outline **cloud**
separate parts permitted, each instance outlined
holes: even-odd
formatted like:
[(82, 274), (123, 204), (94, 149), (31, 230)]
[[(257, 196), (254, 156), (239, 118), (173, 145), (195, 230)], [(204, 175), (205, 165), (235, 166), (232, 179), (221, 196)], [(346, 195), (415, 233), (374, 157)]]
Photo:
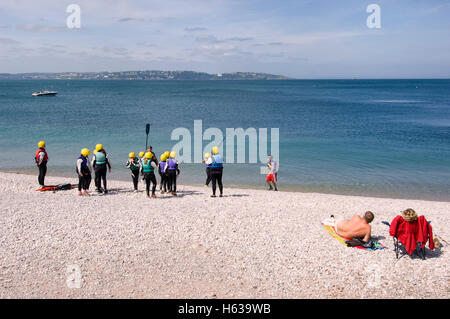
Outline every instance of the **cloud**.
[[(398, 1), (389, 8), (390, 16), (401, 13), (405, 19), (398, 21), (392, 19), (380, 30), (368, 30), (365, 26), (366, 13), (365, 6), (360, 6), (356, 0), (334, 4), (325, 4), (320, 1), (296, 0), (277, 5), (267, 0), (240, 1), (236, 0), (172, 0), (168, 1), (152, 0), (121, 1), (115, 0), (76, 0), (82, 10), (82, 32), (71, 32), (66, 26), (66, 7), (70, 3), (59, 0), (40, 0), (37, 7), (32, 0), (0, 0), (0, 53), (9, 59), (0, 59), (0, 70), (67, 69), (112, 68), (121, 69), (133, 66), (137, 69), (163, 65), (170, 69), (193, 66), (225, 72), (231, 69), (259, 68), (263, 72), (281, 67), (285, 71), (313, 75), (338, 74), (338, 69), (344, 75), (354, 72), (360, 65), (370, 77), (371, 70), (365, 68), (367, 61), (383, 61), (387, 70), (409, 56), (408, 62), (427, 65), (431, 55), (435, 63), (432, 69), (422, 74), (444, 74), (440, 69), (449, 69), (448, 46), (448, 26), (444, 17), (450, 5), (448, 0), (422, 2), (416, 6), (409, 6), (406, 0)], [(48, 54), (40, 47), (53, 43), (67, 47), (49, 46)], [(29, 64), (22, 63), (22, 57), (30, 57)], [(59, 59), (60, 64), (54, 67), (54, 61)], [(304, 57), (311, 57), (306, 64)], [(25, 52), (30, 47), (35, 51)], [(46, 57), (53, 53), (52, 60)], [(67, 51), (65, 58), (63, 50)]]
[(269, 43), (268, 44), (268, 45), (275, 46), (280, 46), (284, 44), (281, 42), (271, 42)]
[(38, 48), (37, 51), (39, 53), (42, 55), (47, 56), (51, 55), (60, 54), (64, 55), (68, 52), (67, 51), (61, 48), (56, 48), (53, 46), (44, 46)]
[(131, 22), (148, 22), (152, 20), (150, 18), (146, 18), (128, 17), (124, 17), (119, 19), (116, 21), (120, 23)]
[(202, 36), (197, 36), (195, 40), (198, 42), (206, 43), (210, 43), (210, 44), (223, 42), (216, 37), (212, 35), (200, 35)]
[(5, 45), (18, 45), (22, 44), (20, 42), (13, 39), (7, 38), (0, 38), (0, 44)]
[(251, 41), (254, 39), (250, 37), (233, 37), (222, 39), (218, 39), (216, 36), (212, 35), (202, 35), (196, 37), (196, 41), (198, 42), (214, 44), (216, 43), (233, 42), (246, 42)]
[(250, 37), (233, 37), (231, 38), (227, 38), (226, 41), (233, 41), (244, 42), (251, 41), (254, 39)]
[(355, 31), (344, 31), (340, 32), (312, 32), (307, 34), (293, 35), (280, 36), (280, 39), (282, 39), (282, 42), (286, 44), (291, 44), (300, 45), (313, 43), (318, 42), (323, 42), (346, 38), (351, 38), (361, 36), (367, 34), (367, 32)]
[(254, 56), (253, 52), (246, 51), (241, 48), (240, 47), (230, 43), (216, 43), (214, 44), (205, 44), (201, 45), (197, 48), (191, 52), (191, 56), (198, 58), (203, 58), (210, 61), (214, 61), (221, 58), (228, 57), (249, 57)]
[(67, 31), (70, 29), (65, 26), (47, 26), (31, 24), (18, 24), (17, 26), (16, 24), (16, 28), (24, 31), (37, 32), (62, 32)]
[(421, 11), (421, 14), (425, 14), (434, 13), (442, 11), (445, 11), (443, 10), (447, 8), (446, 7), (450, 6), (450, 3), (448, 2), (446, 3), (440, 4)]
[(154, 48), (159, 46), (154, 43), (145, 42), (139, 41), (141, 42), (137, 42), (136, 45), (142, 47), (147, 47)]
[(118, 22), (124, 22), (133, 21), (137, 21), (141, 19), (139, 19), (128, 17), (124, 17), (126, 18), (122, 18), (118, 19)]
[(187, 27), (183, 29), (186, 30), (184, 31), (190, 32), (205, 31), (209, 29), (202, 27)]
[(91, 48), (95, 51), (104, 53), (109, 54), (115, 56), (124, 56), (128, 55), (128, 51), (129, 52), (127, 48), (118, 47), (104, 46), (96, 46)]
[(44, 45), (46, 45), (48, 47), (53, 48), (57, 48), (62, 49), (67, 47), (64, 45), (58, 44), (54, 44), (44, 43)]

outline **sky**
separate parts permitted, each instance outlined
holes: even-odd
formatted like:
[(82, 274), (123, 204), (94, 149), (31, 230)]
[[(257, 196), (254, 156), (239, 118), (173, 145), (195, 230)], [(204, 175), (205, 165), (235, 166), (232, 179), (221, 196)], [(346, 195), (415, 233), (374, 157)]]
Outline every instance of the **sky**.
[[(157, 0), (0, 0), (0, 73), (53, 72), (87, 72), (141, 70), (188, 70), (212, 73), (239, 72), (261, 72), (308, 79), (323, 78), (450, 78), (450, 0), (361, 0), (329, 1), (317, 0)], [(66, 10), (70, 4), (78, 4), (81, 10), (80, 28), (67, 28), (67, 20), (70, 15)], [(368, 28), (367, 23), (369, 14), (366, 10), (371, 3), (380, 7), (380, 28)]]

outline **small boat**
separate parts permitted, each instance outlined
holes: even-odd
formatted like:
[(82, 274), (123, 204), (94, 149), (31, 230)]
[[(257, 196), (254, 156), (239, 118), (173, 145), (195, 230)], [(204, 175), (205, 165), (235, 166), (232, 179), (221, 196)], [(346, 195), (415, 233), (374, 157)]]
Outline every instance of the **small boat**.
[(41, 96), (48, 95), (53, 96), (57, 94), (59, 92), (55, 91), (40, 91), (32, 93), (32, 96)]

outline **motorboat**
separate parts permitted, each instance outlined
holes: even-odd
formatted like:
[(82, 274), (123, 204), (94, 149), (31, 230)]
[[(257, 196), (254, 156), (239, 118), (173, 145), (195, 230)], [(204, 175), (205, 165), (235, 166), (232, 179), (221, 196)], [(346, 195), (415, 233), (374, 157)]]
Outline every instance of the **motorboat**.
[(50, 91), (44, 90), (46, 91), (40, 91), (32, 93), (32, 96), (43, 96), (47, 95), (52, 96), (56, 95), (59, 92), (55, 91)]

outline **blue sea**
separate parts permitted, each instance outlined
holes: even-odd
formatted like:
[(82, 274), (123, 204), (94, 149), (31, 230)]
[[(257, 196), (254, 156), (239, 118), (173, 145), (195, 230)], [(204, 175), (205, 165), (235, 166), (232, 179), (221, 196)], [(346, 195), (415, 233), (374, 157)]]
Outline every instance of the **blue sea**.
[[(92, 80), (0, 80), (0, 169), (4, 171), (29, 172), (36, 173), (33, 159), (38, 141), (45, 140), (50, 159), (47, 174), (76, 179), (74, 167), (81, 148), (86, 147), (92, 150), (97, 143), (103, 144), (109, 155), (113, 168), (110, 178), (130, 180), (129, 173), (124, 166), (129, 152), (143, 152), (146, 143), (145, 124), (151, 123), (149, 142), (157, 155), (172, 148), (179, 140), (171, 140), (172, 130), (183, 127), (193, 133), (194, 120), (202, 120), (203, 130), (212, 127), (219, 128), (225, 134), (226, 128), (268, 128), (269, 141), (271, 128), (279, 128), (279, 190), (286, 190), (450, 201), (450, 80), (293, 80), (271, 81), (130, 81)], [(225, 164), (224, 187), (241, 187), (266, 188), (265, 177), (259, 170), (264, 163)], [(200, 163), (180, 163), (181, 172), (178, 183), (200, 185), (205, 181), (205, 166)], [(32, 92), (45, 89), (58, 90), (58, 95), (51, 97), (31, 97)]]

